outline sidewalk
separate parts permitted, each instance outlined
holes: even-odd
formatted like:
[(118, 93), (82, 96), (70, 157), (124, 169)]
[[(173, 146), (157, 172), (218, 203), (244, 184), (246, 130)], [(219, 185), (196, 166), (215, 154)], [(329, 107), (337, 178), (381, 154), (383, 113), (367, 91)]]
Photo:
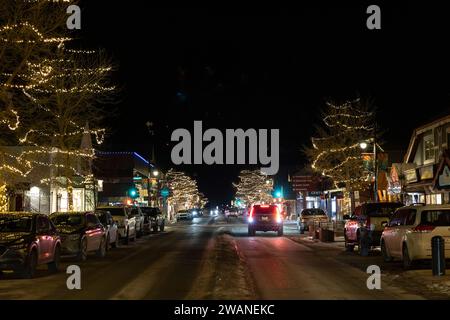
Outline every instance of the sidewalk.
[(330, 254), (330, 250), (325, 250), (327, 256), (333, 256), (340, 261), (365, 271), (368, 265), (379, 265), (382, 271), (382, 277), (387, 284), (400, 286), (419, 293), (428, 292), (426, 296), (432, 299), (446, 299), (450, 298), (450, 264), (447, 262), (447, 274), (440, 277), (436, 277), (432, 275), (431, 262), (428, 261), (421, 263), (410, 270), (404, 270), (401, 261), (396, 261), (388, 263), (384, 262), (379, 248), (375, 248), (368, 257), (361, 257), (355, 252), (345, 252), (344, 237), (335, 237), (335, 242), (322, 242), (317, 239), (314, 239), (306, 233), (304, 235), (288, 236), (291, 240), (308, 246), (313, 249), (317, 248), (317, 254), (326, 254), (319, 252), (323, 249), (335, 249), (334, 254)]

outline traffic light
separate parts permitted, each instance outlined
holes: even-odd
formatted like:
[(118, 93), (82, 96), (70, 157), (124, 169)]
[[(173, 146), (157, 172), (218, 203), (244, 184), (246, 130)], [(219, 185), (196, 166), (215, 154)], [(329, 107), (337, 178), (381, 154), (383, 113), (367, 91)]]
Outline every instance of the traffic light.
[(128, 193), (129, 197), (133, 198), (137, 198), (139, 195), (139, 194), (136, 188), (133, 187), (129, 189)]
[(276, 198), (283, 198), (283, 193), (282, 189), (277, 189), (276, 191), (275, 189), (274, 196)]

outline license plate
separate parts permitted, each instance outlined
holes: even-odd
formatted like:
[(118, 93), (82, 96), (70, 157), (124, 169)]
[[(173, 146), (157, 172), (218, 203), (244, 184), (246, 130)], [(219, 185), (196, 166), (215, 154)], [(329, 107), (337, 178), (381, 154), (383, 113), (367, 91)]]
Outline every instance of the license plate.
[(264, 216), (260, 219), (263, 221), (268, 221), (268, 217), (266, 216)]

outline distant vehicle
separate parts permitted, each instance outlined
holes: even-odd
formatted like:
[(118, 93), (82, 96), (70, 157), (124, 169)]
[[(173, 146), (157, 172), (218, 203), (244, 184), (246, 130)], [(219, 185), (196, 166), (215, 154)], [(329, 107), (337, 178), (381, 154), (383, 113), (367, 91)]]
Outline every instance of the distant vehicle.
[(379, 246), (381, 235), (385, 225), (396, 209), (402, 207), (403, 203), (393, 202), (380, 202), (376, 203), (365, 203), (356, 207), (352, 216), (345, 215), (343, 218), (346, 222), (344, 228), (345, 249), (352, 252), (357, 244), (360, 255), (366, 255), (369, 249), (373, 246)]
[(194, 217), (199, 217), (203, 216), (203, 209), (199, 208), (195, 208), (191, 209), (191, 211)]
[(256, 231), (276, 231), (279, 237), (283, 235), (283, 220), (280, 212), (278, 206), (274, 205), (254, 205), (251, 209), (248, 218), (248, 236), (255, 236)]
[(193, 219), (193, 215), (191, 211), (189, 210), (181, 210), (177, 212), (177, 220), (182, 220), (184, 219), (191, 220)]
[(402, 260), (404, 268), (407, 269), (411, 267), (416, 260), (429, 260), (432, 258), (431, 249), (431, 239), (435, 236), (442, 236), (445, 242), (445, 257), (450, 257), (450, 205), (435, 205), (413, 206), (415, 205), (399, 208), (390, 219), (381, 236), (381, 249), (384, 260), (387, 262), (397, 259)]
[(233, 217), (237, 218), (239, 214), (237, 208), (227, 208), (229, 209), (225, 209), (225, 216), (226, 218)]
[(115, 222), (114, 221), (110, 212), (106, 210), (96, 210), (95, 213), (102, 224), (105, 228), (106, 232), (107, 246), (107, 251), (110, 247), (117, 248), (119, 245), (119, 233), (117, 223)]
[(320, 209), (311, 208), (309, 209), (303, 209), (300, 214), (297, 220), (297, 226), (300, 232), (301, 233), (302, 233), (307, 230), (308, 230), (309, 226), (314, 224), (317, 223), (325, 223), (329, 221), (329, 217), (327, 215), (324, 210)]
[(105, 257), (107, 244), (106, 233), (105, 229), (95, 214), (91, 212), (57, 212), (50, 215), (50, 219), (56, 227), (61, 236), (62, 246), (62, 255), (76, 255), (78, 261), (86, 261), (89, 252), (95, 252), (98, 257)]
[(15, 212), (0, 213), (0, 271), (10, 270), (21, 274), (27, 278), (34, 278), (37, 265), (47, 264), (49, 272), (57, 272), (59, 269), (61, 249), (61, 240), (56, 228), (51, 222), (46, 215), (35, 213)]
[(130, 207), (126, 206), (100, 206), (95, 210), (105, 210), (110, 212), (112, 216), (118, 227), (119, 234), (119, 238), (125, 242), (125, 244), (129, 244), (129, 240), (134, 241), (136, 240), (136, 217), (132, 215)]
[(148, 233), (152, 231), (155, 232), (160, 231), (164, 231), (165, 225), (165, 217), (161, 211), (158, 207), (141, 207), (141, 209), (144, 215), (144, 232)]

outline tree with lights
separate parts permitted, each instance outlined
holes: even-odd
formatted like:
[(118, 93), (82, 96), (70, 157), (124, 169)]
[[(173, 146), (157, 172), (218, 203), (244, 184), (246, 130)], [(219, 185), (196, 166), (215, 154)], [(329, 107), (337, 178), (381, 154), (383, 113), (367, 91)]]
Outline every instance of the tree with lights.
[(170, 195), (167, 200), (175, 207), (176, 211), (180, 209), (189, 209), (194, 207), (208, 200), (199, 193), (196, 181), (184, 173), (170, 169), (166, 175), (166, 181), (169, 187), (170, 191)]
[(255, 203), (271, 203), (273, 199), (272, 194), (273, 188), (272, 184), (268, 178), (268, 176), (260, 172), (262, 171), (258, 169), (256, 170), (242, 170), (238, 176), (239, 182), (233, 184), (236, 190), (235, 198), (239, 199), (249, 206)]
[[(5, 0), (0, 6), (0, 40), (4, 45), (0, 50), (0, 128), (3, 140), (0, 144), (18, 145), (25, 147), (19, 155), (6, 151), (3, 147), (1, 156), (5, 160), (0, 167), (0, 186), (13, 182), (11, 174), (17, 175), (20, 179), (29, 177), (32, 172), (46, 173), (39, 180), (52, 186), (65, 188), (68, 193), (68, 209), (73, 210), (73, 177), (81, 178), (86, 182), (92, 182), (92, 177), (89, 169), (95, 151), (85, 137), (92, 136), (99, 145), (103, 142), (105, 129), (98, 127), (107, 113), (103, 106), (99, 107), (102, 103), (111, 101), (115, 87), (109, 84), (112, 68), (110, 59), (102, 52), (69, 48), (69, 44), (74, 43), (65, 24), (67, 17), (66, 10), (68, 1), (27, 1)], [(51, 172), (49, 176), (43, 168), (49, 168)]]
[(328, 101), (325, 108), (322, 113), (322, 120), (325, 126), (318, 126), (316, 129), (317, 133), (316, 137), (312, 137), (312, 147), (305, 147), (304, 150), (310, 160), (312, 169), (322, 175), (332, 179), (336, 187), (345, 187), (347, 192), (352, 195), (354, 190), (362, 190), (367, 189), (370, 185), (370, 174), (363, 164), (360, 144), (363, 142), (370, 143), (374, 143), (375, 127), (375, 113), (370, 103), (362, 103), (360, 99), (340, 104), (336, 104)]

